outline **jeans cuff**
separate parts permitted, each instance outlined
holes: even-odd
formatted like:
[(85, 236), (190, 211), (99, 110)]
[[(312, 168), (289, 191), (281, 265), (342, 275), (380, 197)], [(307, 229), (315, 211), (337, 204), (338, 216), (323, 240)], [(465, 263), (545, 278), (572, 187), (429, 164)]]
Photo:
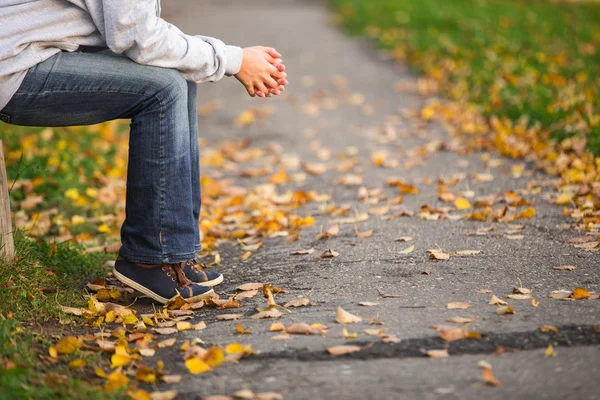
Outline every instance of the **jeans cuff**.
[(125, 252), (120, 251), (119, 255), (123, 257), (130, 262), (146, 264), (174, 264), (195, 259), (195, 252), (190, 253), (178, 254), (169, 254), (156, 256), (138, 255), (129, 254)]

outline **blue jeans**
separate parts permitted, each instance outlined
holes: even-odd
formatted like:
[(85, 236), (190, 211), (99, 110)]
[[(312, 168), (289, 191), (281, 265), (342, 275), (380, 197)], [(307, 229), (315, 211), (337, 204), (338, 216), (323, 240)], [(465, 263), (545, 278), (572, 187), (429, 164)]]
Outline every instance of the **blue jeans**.
[(197, 84), (187, 81), (175, 70), (137, 64), (125, 57), (104, 50), (98, 53), (62, 52), (30, 69), (21, 86), (9, 103), (0, 113), (9, 117), (12, 124), (28, 126), (62, 126), (95, 124), (114, 119), (131, 119), (129, 145), (129, 161), (127, 175), (126, 217), (121, 230), (122, 247), (119, 254), (131, 261), (150, 264), (175, 263), (193, 259), (196, 251), (200, 249), (199, 220), (201, 198), (200, 187), (197, 106)]

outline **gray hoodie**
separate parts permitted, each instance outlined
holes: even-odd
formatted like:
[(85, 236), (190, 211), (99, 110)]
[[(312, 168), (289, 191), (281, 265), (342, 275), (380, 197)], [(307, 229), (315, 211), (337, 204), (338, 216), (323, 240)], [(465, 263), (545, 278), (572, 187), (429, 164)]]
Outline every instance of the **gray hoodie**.
[(19, 87), (28, 69), (61, 51), (74, 52), (81, 46), (106, 47), (116, 53), (123, 54), (137, 63), (175, 69), (181, 72), (186, 79), (197, 82), (215, 81), (221, 79), (225, 74), (232, 75), (240, 71), (243, 51), (239, 47), (227, 46), (220, 40), (208, 37), (186, 35), (176, 27), (160, 18), (160, 0), (0, 0), (0, 111), (4, 108)]

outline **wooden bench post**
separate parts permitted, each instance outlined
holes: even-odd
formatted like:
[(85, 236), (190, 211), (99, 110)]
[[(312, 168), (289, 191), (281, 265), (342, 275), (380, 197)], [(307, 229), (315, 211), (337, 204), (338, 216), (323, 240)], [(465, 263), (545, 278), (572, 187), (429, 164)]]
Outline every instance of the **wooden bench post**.
[(8, 187), (8, 181), (6, 171), (2, 140), (0, 138), (0, 258), (2, 258), (6, 261), (11, 261), (14, 256), (14, 248), (13, 233), (10, 210), (10, 205)]

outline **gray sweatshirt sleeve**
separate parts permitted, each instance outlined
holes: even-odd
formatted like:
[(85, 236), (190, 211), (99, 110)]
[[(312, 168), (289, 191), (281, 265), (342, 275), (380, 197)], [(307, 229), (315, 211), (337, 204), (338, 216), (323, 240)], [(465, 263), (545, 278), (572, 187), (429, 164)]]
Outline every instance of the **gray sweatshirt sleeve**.
[(225, 75), (233, 75), (240, 71), (242, 60), (242, 48), (226, 45), (221, 41), (210, 37), (185, 35), (181, 30), (157, 16), (156, 0), (84, 0), (94, 23), (105, 40), (108, 48), (116, 53), (123, 54), (137, 63), (175, 69), (181, 72), (186, 79), (196, 82), (217, 81)]

